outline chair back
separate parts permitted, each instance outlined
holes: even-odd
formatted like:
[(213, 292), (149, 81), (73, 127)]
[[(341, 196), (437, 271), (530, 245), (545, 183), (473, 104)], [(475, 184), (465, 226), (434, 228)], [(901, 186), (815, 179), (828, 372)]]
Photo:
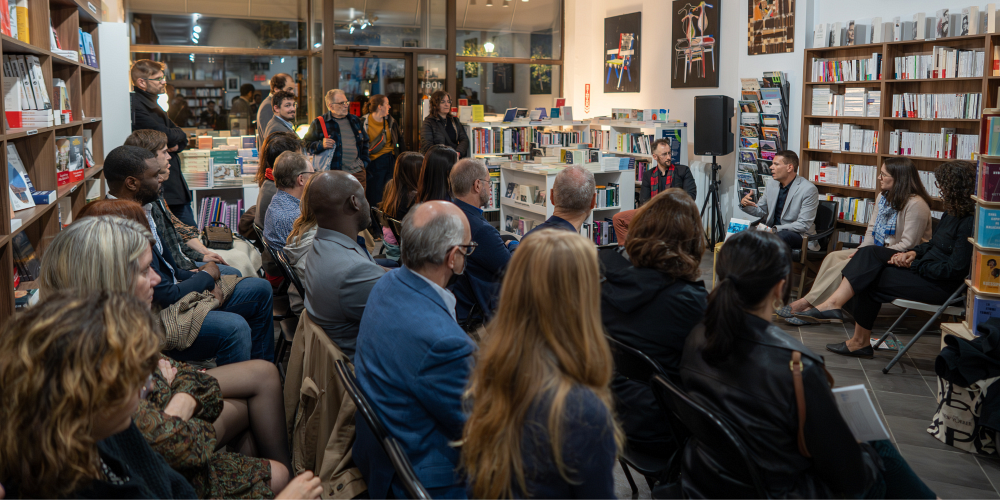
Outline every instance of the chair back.
[(389, 222), (390, 219), (379, 207), (371, 206), (372, 218), (378, 222), (381, 227), (388, 228), (398, 243), (401, 230), (397, 231), (397, 228), (395, 227)]
[(397, 244), (401, 246), (402, 242), (402, 224), (399, 220), (386, 216), (386, 219), (390, 228), (390, 230), (393, 234), (397, 241)]
[[(700, 477), (711, 477), (711, 491), (726, 491), (726, 496), (732, 498), (767, 498), (767, 493), (761, 474), (751, 456), (748, 447), (731, 425), (704, 406), (696, 402), (666, 378), (656, 374), (652, 381), (654, 393), (660, 393), (662, 398), (669, 400), (671, 409), (692, 433), (685, 450), (685, 467), (690, 455), (697, 454), (701, 460), (714, 462), (712, 471), (685, 471), (688, 480)], [(702, 448), (711, 454), (703, 453), (697, 448)], [(708, 484), (707, 479), (696, 484)]]
[(347, 390), (348, 394), (354, 402), (358, 411), (376, 438), (380, 443), (384, 443), (385, 439), (390, 436), (367, 399), (362, 392), (353, 373), (342, 360), (336, 360), (336, 367), (337, 372)]
[[(832, 201), (820, 200), (818, 206), (816, 216), (814, 221), (817, 235), (834, 227), (838, 217), (838, 202)], [(819, 248), (826, 249), (832, 235), (819, 240)]]
[(397, 440), (389, 435), (383, 442), (383, 446), (396, 472), (397, 477), (410, 495), (411, 498), (423, 500), (429, 500), (432, 498), (428, 492), (417, 477), (411, 463)]
[(306, 291), (294, 267), (290, 265), (287, 256), (283, 250), (277, 250), (275, 254), (284, 274), (291, 282), (299, 293), (304, 299)]
[[(636, 380), (645, 384), (652, 386), (652, 380), (656, 375), (671, 381), (671, 377), (661, 365), (644, 353), (625, 344), (609, 336), (606, 336), (612, 351), (615, 369), (615, 373), (628, 379)], [(664, 398), (654, 389), (654, 395), (660, 408), (666, 415), (668, 424), (675, 443), (682, 444), (691, 434), (684, 424), (677, 418), (672, 401), (668, 398)]]

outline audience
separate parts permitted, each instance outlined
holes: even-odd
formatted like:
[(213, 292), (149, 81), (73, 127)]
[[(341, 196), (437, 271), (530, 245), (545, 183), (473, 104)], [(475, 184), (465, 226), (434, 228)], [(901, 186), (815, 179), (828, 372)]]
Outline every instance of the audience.
[(976, 203), (971, 198), (976, 186), (976, 165), (965, 161), (951, 161), (938, 166), (934, 174), (944, 201), (945, 213), (929, 241), (904, 252), (882, 246), (868, 246), (860, 249), (845, 267), (839, 287), (826, 301), (807, 311), (795, 314), (795, 317), (809, 322), (843, 322), (842, 307), (853, 297), (855, 302), (854, 309), (855, 328), (853, 337), (846, 342), (826, 345), (828, 351), (847, 356), (872, 358), (875, 353), (870, 343), (871, 332), (882, 304), (898, 299), (914, 300), (934, 304), (943, 304), (963, 282), (970, 270), (973, 246), (969, 239), (973, 235)]
[[(787, 302), (791, 272), (790, 248), (778, 236), (758, 231), (744, 231), (729, 238), (716, 259), (716, 273), (720, 279), (709, 297), (704, 325), (693, 330), (685, 346), (680, 373), (688, 395), (727, 421), (742, 438), (756, 462), (769, 498), (820, 498), (843, 497), (888, 498), (936, 498), (916, 475), (889, 441), (858, 443), (837, 407), (821, 357), (770, 323), (774, 304)], [(754, 493), (738, 490), (731, 479), (746, 476), (741, 470), (729, 470), (734, 461), (699, 438), (688, 440), (683, 467), (685, 496), (693, 498), (730, 498)], [(789, 374), (789, 366), (800, 366), (803, 391), (792, 388), (796, 372)], [(802, 393), (802, 404), (808, 418), (801, 422), (796, 396)]]
[(512, 260), (502, 290), (496, 318), (490, 323), (488, 336), (470, 379), (466, 398), (472, 408), (463, 432), (462, 463), (468, 476), (470, 498), (615, 498), (613, 470), (619, 441), (612, 409), (612, 396), (609, 387), (613, 362), (600, 320), (600, 273), (595, 246), (584, 237), (546, 228), (525, 241)]
[[(465, 498), (465, 484), (458, 471), (460, 450), (453, 445), (461, 438), (466, 417), (462, 400), (476, 348), (469, 336), (457, 325), (454, 312), (455, 298), (445, 288), (452, 277), (460, 273), (465, 265), (466, 255), (474, 249), (466, 216), (449, 202), (435, 201), (414, 206), (403, 221), (401, 257), (404, 267), (387, 272), (372, 289), (358, 332), (355, 371), (360, 388), (370, 401), (389, 434), (396, 438), (412, 464), (417, 477), (433, 498)], [(365, 478), (370, 498), (386, 498), (389, 492), (397, 498), (405, 498), (407, 494), (372, 432), (361, 418), (356, 418), (357, 437), (353, 447), (353, 458)]]
[[(696, 202), (681, 189), (671, 188), (660, 193), (638, 209), (631, 221), (629, 235), (624, 249), (604, 249), (598, 254), (606, 279), (603, 284), (601, 310), (604, 326), (611, 337), (644, 353), (661, 365), (671, 377), (677, 376), (686, 339), (693, 328), (703, 320), (707, 303), (707, 292), (700, 278), (700, 265), (705, 248), (704, 231)], [(649, 454), (669, 457), (679, 443), (674, 443), (666, 424), (667, 419), (647, 383), (617, 376), (611, 385), (616, 395), (618, 412), (630, 448)]]
[(471, 230), (472, 240), (477, 246), (474, 253), (468, 255), (465, 270), (450, 287), (457, 300), (456, 314), (459, 320), (481, 322), (490, 318), (495, 308), (501, 275), (511, 257), (511, 253), (518, 243), (516, 239), (503, 242), (498, 231), (484, 218), (482, 209), (489, 201), (491, 186), (488, 170), (480, 159), (465, 158), (457, 162), (450, 175), (450, 181), (454, 194), (454, 203), (465, 215)]
[[(697, 186), (688, 166), (672, 163), (671, 139), (662, 138), (653, 141), (651, 145), (653, 156), (656, 161), (656, 166), (643, 172), (639, 196), (639, 206), (643, 205), (659, 193), (671, 188), (682, 188), (693, 200), (697, 200)], [(612, 217), (613, 224), (619, 246), (624, 246), (629, 229), (630, 222), (636, 214), (636, 210), (622, 210)]]
[[(257, 200), (254, 222), (258, 227), (263, 228), (267, 211), (277, 191), (273, 169), (278, 157), (286, 151), (301, 152), (303, 144), (295, 134), (288, 132), (276, 132), (266, 137), (260, 146), (259, 153), (259, 165), (255, 179), (260, 188)], [(269, 271), (265, 265), (265, 270), (272, 274), (278, 274)]]
[(783, 150), (777, 152), (771, 165), (772, 179), (767, 181), (765, 187), (765, 196), (754, 203), (751, 193), (746, 193), (740, 201), (743, 211), (755, 217), (760, 217), (771, 232), (776, 234), (792, 248), (801, 248), (804, 235), (816, 234), (814, 221), (818, 206), (818, 189), (806, 179), (796, 175), (799, 164), (798, 156), (794, 151)]
[(303, 139), (306, 148), (309, 153), (317, 155), (329, 149), (334, 150), (329, 169), (345, 171), (355, 176), (364, 187), (368, 179), (366, 171), (370, 163), (369, 148), (369, 138), (360, 118), (350, 113), (350, 101), (342, 89), (332, 89), (327, 92), (324, 99), (328, 110), (327, 112), (313, 120)]
[[(879, 174), (880, 193), (876, 196), (875, 203), (877, 211), (870, 219), (863, 239), (859, 247), (878, 246), (898, 251), (906, 251), (930, 239), (932, 232), (932, 222), (929, 204), (932, 200), (925, 190), (914, 163), (909, 158), (889, 158), (882, 165)], [(829, 253), (824, 259), (809, 293), (778, 312), (789, 323), (800, 326), (812, 323), (793, 317), (793, 313), (799, 313), (825, 301), (834, 293), (840, 284), (843, 270), (858, 249), (846, 249)]]
[[(413, 152), (404, 152), (396, 160), (393, 177), (388, 181), (379, 207), (387, 217), (397, 220), (402, 220), (416, 199), (418, 183), (423, 163), (423, 155)], [(386, 258), (399, 261), (399, 244), (390, 227), (383, 227), (383, 240)]]
[(596, 204), (596, 185), (593, 173), (581, 166), (575, 165), (569, 165), (556, 175), (549, 197), (553, 207), (553, 215), (530, 231), (524, 236), (526, 237), (536, 231), (548, 228), (565, 230), (579, 233), (582, 224), (587, 220)]
[(288, 236), (283, 250), (290, 266), (294, 269), (300, 281), (304, 279), (308, 254), (312, 247), (317, 230), (315, 213), (310, 208), (310, 194), (315, 188), (311, 188), (314, 179), (320, 177), (314, 173), (306, 182), (299, 202), (300, 214), (293, 224), (292, 229)]
[(450, 172), (459, 158), (458, 153), (450, 147), (439, 145), (434, 145), (424, 153), (423, 162), (418, 180), (417, 189), (416, 203), (422, 203), (435, 200), (452, 201), (452, 188), (449, 183)]
[(300, 215), (300, 199), (304, 190), (305, 184), (314, 171), (312, 166), (301, 153), (286, 151), (278, 157), (273, 170), (274, 181), (277, 189), (267, 212), (263, 228), (263, 234), (267, 244), (274, 250), (280, 250), (285, 246), (288, 235), (291, 231), (295, 221)]
[[(310, 265), (306, 269), (303, 284), (306, 288), (305, 305), (311, 319), (320, 326), (335, 344), (353, 361), (359, 328), (372, 289), (385, 272), (373, 259), (356, 235), (371, 223), (371, 213), (364, 189), (354, 176), (338, 171), (327, 171), (319, 174), (311, 183), (310, 210), (313, 214), (318, 228), (308, 258)], [(402, 302), (395, 307), (405, 306)]]
[(266, 136), (265, 129), (270, 122), (274, 115), (272, 103), (272, 96), (280, 91), (285, 91), (297, 96), (298, 87), (297, 83), (292, 76), (286, 73), (276, 73), (269, 81), (269, 95), (263, 99), (258, 108), (256, 116), (256, 133), (258, 146), (262, 145)]

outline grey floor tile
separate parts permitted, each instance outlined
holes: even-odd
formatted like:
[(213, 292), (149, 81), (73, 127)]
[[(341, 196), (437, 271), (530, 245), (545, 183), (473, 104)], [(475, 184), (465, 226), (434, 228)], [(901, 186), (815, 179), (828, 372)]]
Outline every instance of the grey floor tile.
[[(627, 479), (621, 467), (620, 463), (616, 463), (614, 468), (615, 490), (616, 497), (620, 499), (631, 499), (631, 489)], [(644, 478), (633, 469), (632, 476), (638, 488), (638, 499), (651, 499), (651, 492)]]
[(865, 385), (866, 388), (870, 389), (872, 388), (868, 380), (863, 371), (859, 370), (839, 367), (828, 367), (827, 369), (833, 377), (835, 382), (835, 387), (843, 387), (861, 384)]
[(918, 446), (899, 444), (898, 448), (901, 454), (918, 476), (926, 482), (930, 481), (949, 484), (996, 494), (991, 482), (978, 464), (975, 457), (960, 451), (947, 451)]
[(1000, 487), (1000, 458), (989, 458), (976, 455), (976, 459), (995, 488)]
[(877, 391), (916, 395), (917, 396), (934, 396), (934, 393), (922, 376), (915, 374), (908, 374), (906, 375), (898, 373), (882, 374), (881, 372), (873, 373), (866, 371), (871, 389)]
[(957, 451), (956, 449), (943, 443), (928, 433), (926, 431), (933, 413), (933, 407), (931, 413), (927, 418), (915, 418), (900, 416), (885, 416), (885, 420), (897, 445), (902, 444), (929, 448), (946, 451)]
[(926, 414), (928, 421), (936, 409), (937, 405), (935, 398), (928, 396), (922, 396), (874, 391), (878, 406), (882, 409), (883, 413), (888, 416), (897, 416), (914, 418)]
[(813, 349), (814, 353), (823, 357), (826, 365), (828, 369), (833, 367), (863, 371), (863, 367), (857, 358), (853, 358), (837, 355), (830, 352), (823, 348)]
[(986, 490), (974, 488), (942, 482), (924, 480), (925, 484), (941, 499), (995, 499), (1000, 497), (994, 489)]

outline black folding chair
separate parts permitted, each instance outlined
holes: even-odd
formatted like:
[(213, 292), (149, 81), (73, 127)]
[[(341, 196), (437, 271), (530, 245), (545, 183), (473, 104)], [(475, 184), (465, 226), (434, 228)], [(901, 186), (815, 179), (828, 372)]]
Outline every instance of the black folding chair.
[(896, 299), (893, 304), (906, 309), (893, 324), (880, 338), (873, 347), (876, 351), (890, 336), (896, 337), (892, 332), (903, 318), (913, 309), (926, 311), (934, 313), (930, 319), (921, 327), (908, 344), (899, 350), (895, 356), (881, 371), (886, 375), (891, 369), (932, 325), (942, 314), (963, 315), (966, 307), (962, 307), (965, 299), (965, 291), (967, 286), (964, 281), (944, 303), (939, 305), (927, 304), (915, 301)]
[[(667, 458), (648, 454), (630, 448), (627, 443), (619, 459), (620, 463), (632, 491), (632, 498), (638, 498), (638, 489), (629, 468), (633, 468), (645, 477), (650, 488), (659, 479), (672, 480), (679, 476), (679, 454), (689, 433), (678, 420), (674, 418), (668, 406), (658, 400), (662, 412), (667, 416), (666, 422), (678, 448)], [(607, 338), (611, 348), (615, 364), (615, 370), (618, 375), (650, 385), (653, 376), (658, 375), (668, 379), (668, 374), (657, 362), (641, 352), (609, 336)]]
[[(728, 498), (767, 498), (768, 494), (760, 471), (750, 455), (749, 449), (734, 427), (705, 407), (692, 399), (666, 377), (655, 375), (652, 381), (654, 393), (659, 393), (661, 398), (671, 401), (671, 409), (692, 434), (684, 449), (684, 456), (698, 455), (701, 460), (714, 462), (703, 470), (693, 471), (684, 470), (686, 487), (697, 488), (710, 483), (712, 487), (711, 491), (684, 491), (686, 497), (709, 498), (712, 492), (725, 491)], [(702, 452), (697, 449), (712, 450), (711, 454)]]
[[(279, 373), (283, 381), (284, 378), (284, 370), (280, 364), (283, 359), (283, 355), (279, 356), (279, 352), (283, 353), (289, 346), (284, 345), (288, 342), (285, 338), (294, 336), (294, 325), (291, 325), (292, 334), (286, 334), (286, 329), (284, 324), (285, 320), (294, 319), (297, 323), (298, 315), (293, 312), (289, 303), (288, 310), (284, 313), (275, 314), (272, 310), (272, 320), (278, 324), (281, 331), (276, 347), (276, 354), (274, 362), (279, 369)], [(285, 278), (275, 294), (275, 297), (287, 297), (287, 291), (289, 286), (292, 282), (280, 260), (276, 251), (268, 245), (263, 236), (263, 230), (254, 222), (253, 227), (258, 237), (259, 241), (283, 277)]]
[[(285, 327), (284, 321), (281, 322), (281, 337), (279, 337), (277, 353), (277, 359), (284, 359), (285, 352), (290, 348), (293, 340), (299, 317), (291, 309), (289, 303), (289, 313), (293, 317), (285, 319), (293, 319), (292, 324)], [(282, 249), (275, 252), (278, 262), (287, 280), (290, 280), (292, 285), (304, 301), (305, 295), (305, 289), (295, 270), (290, 264), (286, 255)]]

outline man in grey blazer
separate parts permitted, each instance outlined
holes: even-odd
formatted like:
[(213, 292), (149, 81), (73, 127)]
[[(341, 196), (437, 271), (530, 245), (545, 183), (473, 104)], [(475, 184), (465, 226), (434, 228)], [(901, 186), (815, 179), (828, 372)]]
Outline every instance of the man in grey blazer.
[(789, 150), (776, 152), (771, 168), (773, 180), (767, 181), (764, 198), (754, 204), (749, 193), (740, 201), (743, 211), (753, 216), (765, 218), (764, 223), (793, 249), (802, 247), (803, 235), (816, 234), (814, 221), (818, 206), (818, 190), (812, 183), (796, 174), (799, 161), (797, 154)]
[(305, 296), (305, 307), (310, 317), (353, 362), (360, 323), (370, 292), (377, 281), (385, 274), (385, 270), (374, 261), (362, 242), (358, 242), (358, 233), (369, 226), (371, 221), (370, 208), (365, 196), (365, 191), (356, 177), (341, 171), (325, 171), (315, 175), (310, 184), (309, 207), (315, 215), (318, 228), (313, 245), (308, 254), (304, 278)]
[(296, 113), (296, 102), (294, 94), (284, 91), (280, 91), (268, 97), (272, 103), (273, 116), (266, 125), (264, 136), (265, 138), (276, 132), (295, 132), (292, 122), (294, 122)]

